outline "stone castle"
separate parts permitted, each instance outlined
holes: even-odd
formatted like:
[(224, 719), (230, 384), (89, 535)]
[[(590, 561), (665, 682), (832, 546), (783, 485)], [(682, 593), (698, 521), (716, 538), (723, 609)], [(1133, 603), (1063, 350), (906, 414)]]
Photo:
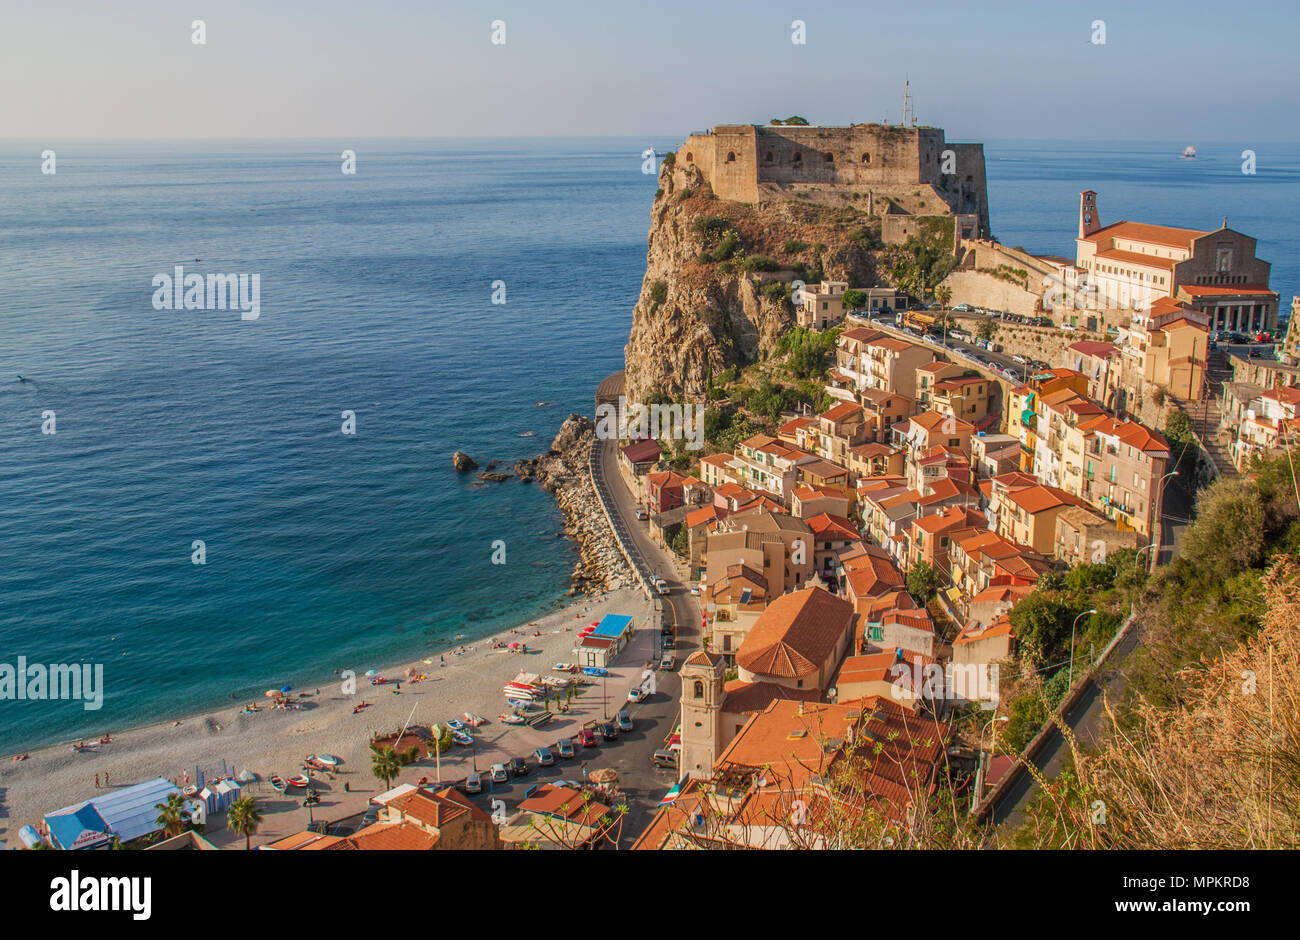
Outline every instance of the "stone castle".
[(926, 217), (955, 217), (957, 239), (986, 238), (990, 233), (983, 144), (946, 142), (942, 128), (878, 124), (859, 124), (846, 127), (771, 125), (721, 125), (708, 132), (691, 134), (674, 157), (677, 170), (697, 167), (719, 198), (756, 205), (767, 202), (801, 200), (832, 205), (854, 204), (882, 218), (885, 242), (898, 242), (919, 230), (919, 220)]

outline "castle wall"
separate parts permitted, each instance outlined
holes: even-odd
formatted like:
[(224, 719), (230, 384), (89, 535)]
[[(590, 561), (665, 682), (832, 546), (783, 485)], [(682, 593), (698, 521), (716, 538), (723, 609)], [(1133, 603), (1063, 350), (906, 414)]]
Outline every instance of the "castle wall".
[[(947, 143), (942, 129), (866, 124), (847, 127), (720, 125), (707, 135), (691, 135), (676, 156), (683, 166), (693, 164), (699, 168), (719, 198), (753, 204), (759, 201), (760, 191), (771, 193), (774, 187), (840, 187), (877, 197), (892, 196), (902, 206), (918, 185), (954, 214), (972, 215), (980, 221), (975, 236), (989, 232), (983, 145)], [(952, 173), (944, 173), (944, 151), (953, 150)]]

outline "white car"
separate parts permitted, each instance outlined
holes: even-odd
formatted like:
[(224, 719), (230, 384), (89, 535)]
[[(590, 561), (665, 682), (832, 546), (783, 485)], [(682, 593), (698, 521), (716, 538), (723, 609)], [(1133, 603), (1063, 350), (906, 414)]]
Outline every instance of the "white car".
[(667, 595), (669, 591), (668, 585), (665, 579), (661, 578), (655, 578), (653, 584), (658, 594), (663, 595)]
[(637, 686), (630, 690), (627, 697), (627, 701), (638, 704), (646, 700), (649, 694), (645, 688), (641, 686)]

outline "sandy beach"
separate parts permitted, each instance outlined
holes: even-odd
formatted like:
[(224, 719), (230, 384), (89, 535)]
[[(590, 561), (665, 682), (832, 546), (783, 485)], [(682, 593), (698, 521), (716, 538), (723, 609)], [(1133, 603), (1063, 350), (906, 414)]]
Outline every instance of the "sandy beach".
[[(0, 759), (0, 838), (17, 847), (19, 827), (37, 823), (44, 814), (94, 797), (96, 775), (114, 789), (160, 776), (180, 782), (184, 772), (225, 762), (237, 771), (250, 770), (260, 777), (244, 791), (257, 798), (264, 817), (254, 846), (306, 828), (308, 819), (300, 790), (285, 796), (265, 783), (271, 773), (295, 774), (308, 754), (327, 753), (343, 758), (339, 774), (318, 783), (321, 804), (313, 810), (316, 819), (336, 820), (364, 810), (369, 799), (384, 788), (370, 771), (369, 742), (374, 734), (394, 733), (407, 722), (425, 726), (472, 712), (489, 720), (475, 731), (476, 748), (454, 747), (441, 760), (441, 779), (446, 784), (464, 778), (474, 758), (480, 770), (505, 757), (521, 755), (575, 733), (582, 723), (603, 712), (600, 683), (575, 700), (571, 711), (540, 729), (503, 724), (497, 716), (507, 708), (500, 687), (520, 671), (551, 673), (556, 662), (572, 662), (578, 630), (608, 613), (632, 615), (638, 635), (607, 680), (610, 698), (621, 702), (648, 662), (655, 624), (653, 604), (637, 589), (626, 587), (606, 594), (583, 598), (535, 620), (487, 638), (460, 640), (410, 663), (359, 665), (355, 695), (345, 694), (340, 676), (322, 676), (319, 685), (297, 688), (292, 697), (303, 702), (301, 710), (274, 709), (263, 699), (261, 711), (246, 716), (240, 705), (129, 730), (112, 729), (111, 743), (78, 754), (67, 744), (31, 751), (28, 760)], [(206, 837), (222, 847), (243, 843), (226, 829), (224, 813), (208, 824)], [(435, 762), (429, 759), (404, 768), (396, 783), (436, 778)], [(372, 686), (362, 673), (372, 668), (401, 684)], [(526, 643), (528, 654), (491, 649), (493, 641)], [(405, 678), (408, 666), (428, 678), (414, 683)], [(372, 704), (359, 713), (353, 709), (361, 700)]]

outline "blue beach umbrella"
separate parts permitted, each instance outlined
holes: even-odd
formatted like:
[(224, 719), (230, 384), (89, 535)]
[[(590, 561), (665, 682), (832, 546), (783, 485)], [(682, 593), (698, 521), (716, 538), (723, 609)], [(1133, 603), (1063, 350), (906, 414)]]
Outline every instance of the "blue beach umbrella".
[(283, 693), (288, 693), (292, 691), (292, 687), (288, 685), (283, 685), (280, 690)]

